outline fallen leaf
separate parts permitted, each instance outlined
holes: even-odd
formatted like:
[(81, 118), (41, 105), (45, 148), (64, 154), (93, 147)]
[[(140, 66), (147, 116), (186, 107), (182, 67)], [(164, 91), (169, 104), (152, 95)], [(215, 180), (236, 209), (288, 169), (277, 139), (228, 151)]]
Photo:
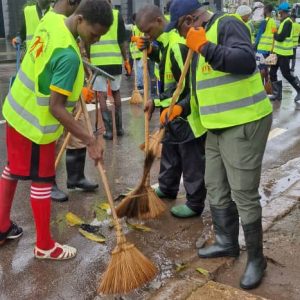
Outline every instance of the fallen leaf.
[(180, 263), (176, 263), (175, 265), (176, 267), (175, 271), (178, 272), (179, 272), (186, 268), (187, 266), (187, 264)]
[(84, 223), (84, 221), (79, 217), (71, 212), (68, 212), (65, 216), (66, 219), (68, 224), (71, 226), (78, 226)]
[(93, 241), (100, 243), (102, 243), (106, 241), (105, 237), (91, 233), (86, 231), (81, 228), (79, 228), (79, 232), (86, 238)]
[(137, 230), (144, 232), (151, 232), (152, 230), (152, 229), (141, 224), (137, 224), (129, 223), (127, 220), (126, 224), (127, 222), (128, 227), (132, 229)]
[(99, 232), (100, 228), (100, 226), (87, 224), (81, 224), (80, 227), (81, 229), (90, 233), (95, 233)]
[(103, 202), (99, 204), (100, 209), (105, 210), (106, 211), (110, 209), (110, 205), (106, 202)]
[(198, 268), (195, 270), (206, 277), (210, 277), (210, 273), (206, 270), (202, 268), (198, 267), (200, 268)]

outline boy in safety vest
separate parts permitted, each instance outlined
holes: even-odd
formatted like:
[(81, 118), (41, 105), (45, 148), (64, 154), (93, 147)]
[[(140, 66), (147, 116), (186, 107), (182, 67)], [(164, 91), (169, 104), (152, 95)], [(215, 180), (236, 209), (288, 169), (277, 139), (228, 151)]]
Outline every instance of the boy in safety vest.
[[(126, 44), (126, 36), (125, 25), (122, 16), (118, 10), (113, 9), (113, 23), (108, 33), (101, 38), (98, 42), (91, 46), (90, 53), (90, 58), (93, 65), (98, 66), (115, 77), (115, 80), (110, 81), (110, 85), (115, 108), (115, 119), (117, 136), (123, 136), (124, 134), (122, 118), (122, 105), (120, 91), (122, 76), (122, 66), (124, 60), (124, 67), (128, 76), (131, 75), (131, 66), (127, 57)], [(97, 76), (93, 88), (97, 92), (97, 96), (100, 102), (100, 106), (102, 117), (104, 122), (105, 130), (103, 137), (108, 140), (113, 140), (112, 123), (112, 113), (108, 108), (106, 103), (107, 97), (107, 79), (102, 76)], [(112, 6), (111, 0), (107, 0), (111, 4)]]
[[(136, 37), (137, 45), (141, 50), (147, 48), (149, 58), (158, 63), (159, 77), (160, 82), (159, 99), (149, 100), (146, 105), (145, 110), (151, 116), (155, 107), (159, 107), (161, 112), (160, 119), (160, 123), (166, 127), (166, 134), (163, 140), (162, 153), (160, 163), (160, 171), (158, 179), (159, 186), (156, 190), (156, 194), (161, 198), (175, 199), (178, 193), (181, 176), (183, 177), (183, 182), (186, 192), (186, 203), (181, 205), (173, 206), (170, 211), (175, 217), (184, 218), (192, 217), (201, 215), (203, 211), (206, 195), (206, 191), (204, 181), (205, 159), (204, 151), (205, 135), (206, 131), (199, 120), (198, 111), (194, 110), (195, 106), (191, 97), (189, 83), (189, 76), (186, 76), (182, 91), (170, 117), (170, 122), (166, 122), (166, 115), (168, 112), (172, 97), (178, 82), (187, 56), (188, 50), (185, 44), (185, 40), (181, 38), (175, 30), (165, 34), (164, 29), (167, 24), (165, 17), (157, 6), (153, 5), (147, 5), (139, 10), (137, 14), (137, 25), (141, 31), (145, 33), (145, 37)], [(155, 40), (158, 42), (159, 48), (149, 42)]]
[[(31, 42), (36, 29), (39, 24), (40, 20), (51, 8), (50, 6), (51, 2), (50, 0), (36, 0), (36, 4), (30, 5), (25, 5), (24, 10), (22, 24), (20, 32), (20, 36), (21, 42), (26, 41), (26, 49), (28, 49)], [(12, 40), (12, 44), (15, 45), (17, 41), (17, 37)]]
[(3, 114), (7, 122), (6, 134), (7, 144), (7, 164), (0, 180), (0, 245), (8, 239), (17, 239), (22, 235), (23, 229), (10, 220), (10, 213), (18, 179), (31, 180), (30, 200), (36, 227), (36, 245), (34, 249), (34, 257), (41, 259), (63, 260), (73, 258), (76, 254), (76, 249), (67, 245), (61, 245), (52, 239), (50, 230), (51, 188), (55, 174), (55, 147), (56, 141), (63, 132), (63, 127), (84, 142), (88, 149), (90, 157), (97, 163), (102, 157), (102, 149), (97, 141), (96, 137), (92, 136), (77, 123), (70, 113), (80, 96), (84, 80), (84, 72), (81, 57), (76, 40), (78, 36), (88, 45), (97, 41), (101, 35), (105, 34), (112, 23), (112, 11), (106, 0), (84, 0), (79, 6), (75, 13), (68, 18), (58, 14), (53, 14), (48, 18), (41, 21), (35, 33), (32, 43), (25, 56), (13, 85), (6, 98), (3, 108)]
[(300, 28), (300, 24), (296, 22), (296, 15), (293, 14), (292, 16), (291, 14), (291, 18), (293, 22), (293, 57), (291, 61), (291, 72), (293, 72), (295, 71), (296, 59), (296, 55), (297, 49), (299, 42)]
[[(77, 138), (71, 135), (66, 151), (66, 155), (67, 185), (68, 189), (72, 189), (79, 188), (84, 191), (88, 191), (89, 192), (95, 190), (99, 185), (93, 182), (92, 182), (86, 178), (84, 170), (85, 166), (86, 156), (86, 145), (81, 141)], [(54, 5), (52, 10), (44, 18), (52, 17), (53, 13), (59, 14), (67, 17), (74, 13), (75, 10), (78, 6), (81, 0), (57, 0)], [(68, 200), (68, 195), (61, 190), (59, 188), (55, 180), (51, 190), (51, 196), (52, 200), (59, 202), (64, 202)], [(94, 95), (93, 91), (86, 88), (84, 90), (85, 94), (82, 95), (85, 100), (89, 98), (93, 99)], [(82, 112), (77, 122), (84, 128), (88, 128), (86, 126), (84, 117)], [(79, 101), (73, 111), (74, 117), (80, 106), (80, 102)], [(81, 55), (86, 51), (83, 46), (81, 49)]]
[(297, 94), (294, 99), (295, 104), (300, 101), (300, 82), (297, 76), (292, 76), (290, 69), (290, 61), (293, 56), (293, 22), (289, 16), (289, 12), (290, 8), (288, 2), (283, 2), (278, 6), (278, 10), (280, 17), (281, 22), (278, 31), (274, 33), (274, 40), (275, 40), (273, 53), (277, 54), (277, 61), (276, 65), (272, 65), (270, 69), (270, 78), (272, 83), (273, 93), (270, 97), (271, 100), (282, 100), (282, 81), (278, 81), (277, 76), (277, 72), (279, 68), (282, 74), (282, 75), (292, 86), (296, 90)]
[(263, 252), (263, 239), (260, 197), (258, 190), (260, 180), (262, 160), (272, 120), (272, 107), (263, 87), (260, 75), (256, 67), (256, 62), (251, 43), (249, 31), (243, 22), (235, 15), (219, 13), (212, 14), (197, 0), (173, 0), (170, 8), (171, 18), (167, 31), (177, 28), (180, 35), (186, 37), (186, 45), (200, 56), (194, 60), (191, 67), (192, 80), (192, 89), (191, 93), (195, 95), (202, 124), (207, 130), (206, 146), (205, 151), (206, 157), (205, 180), (207, 191), (216, 238), (215, 243), (199, 250), (198, 255), (203, 258), (210, 258), (226, 256), (239, 257), (239, 245), (238, 241), (240, 216), (244, 232), (248, 256), (247, 266), (240, 282), (241, 288), (250, 289), (259, 285), (263, 276), (267, 264)]

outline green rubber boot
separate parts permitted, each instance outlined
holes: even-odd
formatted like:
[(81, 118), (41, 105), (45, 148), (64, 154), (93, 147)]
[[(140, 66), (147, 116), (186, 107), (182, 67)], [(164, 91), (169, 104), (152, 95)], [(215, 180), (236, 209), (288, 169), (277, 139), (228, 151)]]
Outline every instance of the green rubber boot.
[(171, 212), (173, 216), (180, 218), (187, 218), (194, 217), (200, 214), (196, 212), (189, 208), (187, 205), (184, 204), (182, 205), (173, 206), (170, 211)]
[(176, 196), (170, 195), (168, 195), (162, 192), (158, 186), (156, 189), (155, 187), (155, 192), (158, 197), (162, 199), (176, 199)]

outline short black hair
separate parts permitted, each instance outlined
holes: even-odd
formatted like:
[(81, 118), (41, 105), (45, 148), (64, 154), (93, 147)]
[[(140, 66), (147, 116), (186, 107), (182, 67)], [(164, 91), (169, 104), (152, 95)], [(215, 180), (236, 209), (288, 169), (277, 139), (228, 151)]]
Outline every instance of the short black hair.
[(152, 4), (148, 4), (141, 8), (140, 9), (137, 13), (136, 16), (136, 22), (138, 25), (141, 21), (142, 20), (146, 22), (152, 22), (155, 18), (159, 17), (163, 17), (163, 14), (158, 6)]
[(107, 0), (82, 0), (75, 12), (76, 15), (82, 15), (85, 20), (91, 24), (99, 24), (103, 26), (108, 28), (112, 25), (113, 21), (113, 15), (111, 6), (108, 2)]
[(268, 4), (266, 5), (265, 6), (265, 10), (270, 13), (273, 11), (273, 5), (272, 4)]

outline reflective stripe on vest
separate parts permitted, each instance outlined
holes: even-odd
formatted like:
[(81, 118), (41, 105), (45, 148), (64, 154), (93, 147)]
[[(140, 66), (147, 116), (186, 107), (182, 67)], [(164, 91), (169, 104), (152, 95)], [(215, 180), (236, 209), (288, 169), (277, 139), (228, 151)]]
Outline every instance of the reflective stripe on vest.
[[(62, 133), (63, 129), (60, 123), (49, 111), (49, 104), (50, 94), (44, 94), (39, 91), (39, 78), (42, 73), (49, 62), (55, 50), (65, 48), (72, 47), (77, 53), (80, 64), (78, 72), (71, 95), (67, 99), (67, 110), (70, 112), (76, 103), (80, 95), (83, 84), (84, 72), (79, 50), (76, 41), (64, 23), (65, 18), (61, 15), (49, 12), (43, 19), (38, 27), (31, 47), (27, 52), (14, 82), (3, 106), (3, 114), (8, 123), (24, 136), (37, 144), (48, 144), (58, 139)], [(59, 25), (60, 30), (56, 31)]]
[(90, 56), (92, 64), (97, 66), (112, 65), (122, 65), (122, 56), (120, 48), (118, 42), (118, 25), (119, 11), (114, 9), (113, 10), (113, 23), (109, 30), (105, 35), (101, 36), (101, 39), (96, 43), (91, 46), (91, 52)]
[[(256, 71), (250, 75), (236, 75), (213, 70), (211, 66), (206, 62), (204, 57), (200, 55), (196, 74), (197, 88), (197, 96), (199, 104), (199, 109), (202, 122), (205, 128), (212, 129), (225, 128), (251, 122), (262, 118), (272, 112), (272, 107), (263, 87), (260, 74)], [(222, 16), (215, 21), (206, 33), (207, 39), (211, 42), (217, 44), (218, 36), (218, 28), (219, 20), (226, 16), (236, 17), (228, 14)]]
[(245, 23), (247, 26), (250, 32), (251, 39), (251, 43), (254, 44), (255, 42), (255, 29), (252, 21), (250, 20), (246, 23)]
[[(181, 70), (183, 69), (184, 65), (180, 48), (180, 44), (185, 44), (185, 40), (178, 35), (177, 31), (174, 30), (169, 33), (169, 45), (166, 44), (166, 36), (164, 36), (164, 43), (165, 41), (164, 47), (168, 47), (165, 64), (164, 73), (164, 91), (173, 87), (175, 91), (177, 83), (173, 76), (172, 69), (172, 62), (170, 57), (171, 49), (174, 54), (174, 58), (175, 58), (178, 65)], [(195, 137), (197, 138), (203, 135), (206, 131), (201, 122), (199, 114), (199, 109), (195, 99), (190, 99), (191, 113), (187, 117), (188, 122), (192, 130)], [(157, 106), (165, 108), (170, 106), (172, 98), (168, 98), (163, 100), (155, 99), (155, 106)], [(183, 90), (185, 86), (185, 79), (183, 85)]]
[[(142, 51), (141, 51), (137, 48), (136, 43), (130, 42), (130, 52), (133, 59), (138, 59), (142, 58)], [(141, 31), (138, 29), (136, 25), (133, 25), (132, 28), (132, 36), (141, 36), (143, 35)]]
[(262, 34), (257, 47), (257, 50), (266, 51), (270, 52), (272, 50), (273, 44), (273, 36), (272, 29), (276, 29), (276, 24), (274, 19), (269, 17), (267, 18), (266, 19), (266, 23), (267, 22), (265, 30), (263, 34)]
[[(283, 42), (279, 42), (275, 40), (274, 49), (274, 53), (275, 53), (282, 56), (292, 56), (293, 54), (293, 37), (292, 39), (293, 34), (293, 30), (292, 29), (290, 35), (287, 39), (286, 37)], [(287, 22), (291, 22), (292, 24), (292, 20), (288, 17), (282, 22), (281, 23), (279, 27), (278, 34), (280, 34), (281, 33), (285, 23)]]
[(37, 27), (39, 25), (40, 19), (38, 14), (36, 5), (29, 5), (24, 8), (24, 12), (26, 28), (26, 45), (27, 49), (28, 49), (34, 34)]

